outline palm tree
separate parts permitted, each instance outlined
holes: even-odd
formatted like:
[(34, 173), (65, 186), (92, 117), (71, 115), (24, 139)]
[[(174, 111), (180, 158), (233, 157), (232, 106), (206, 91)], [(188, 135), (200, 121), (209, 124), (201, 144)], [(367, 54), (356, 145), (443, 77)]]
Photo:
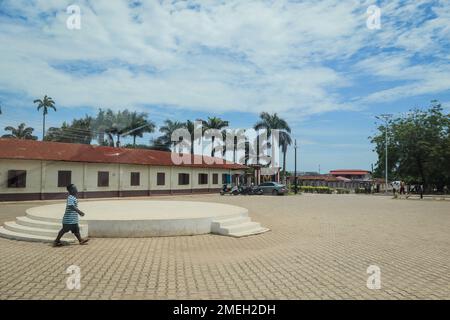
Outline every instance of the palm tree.
[(48, 113), (48, 109), (50, 108), (56, 111), (55, 104), (55, 103), (52, 98), (45, 95), (43, 99), (37, 99), (32, 102), (38, 104), (37, 110), (39, 111), (42, 107), (43, 111), (43, 129), (42, 140), (44, 140), (45, 134), (45, 122), (46, 116)]
[(172, 142), (172, 134), (176, 131), (174, 130), (185, 128), (185, 124), (181, 122), (177, 121), (173, 121), (168, 119), (169, 120), (165, 120), (164, 124), (159, 130), (163, 135), (159, 137), (155, 140), (157, 142), (158, 146), (164, 146), (168, 148), (174, 147), (176, 146), (176, 142)]
[[(93, 128), (97, 131), (99, 143), (105, 145), (120, 147), (120, 137), (124, 135), (130, 131), (129, 127), (131, 123), (131, 113), (127, 109), (123, 111), (119, 111), (116, 113), (110, 109), (104, 110), (100, 109), (98, 114), (93, 124)], [(107, 143), (104, 142), (105, 134), (108, 141)], [(116, 137), (116, 141), (114, 143), (114, 137)]]
[(22, 123), (16, 128), (9, 126), (8, 126), (4, 128), (5, 131), (9, 131), (12, 133), (4, 135), (3, 134), (2, 138), (12, 138), (30, 140), (37, 140), (37, 136), (32, 135), (34, 128), (28, 127), (27, 128), (25, 123)]
[(127, 127), (127, 132), (123, 133), (123, 136), (133, 136), (133, 147), (137, 146), (136, 145), (136, 137), (140, 137), (142, 138), (144, 133), (150, 133), (154, 132), (155, 128), (155, 124), (147, 119), (148, 116), (147, 113), (142, 113), (132, 112), (129, 117), (129, 124)]
[(267, 131), (268, 139), (271, 135), (271, 131), (276, 129), (280, 130), (279, 141), (282, 148), (283, 156), (283, 179), (285, 179), (286, 173), (286, 158), (287, 148), (292, 142), (290, 136), (291, 130), (287, 122), (283, 118), (278, 117), (277, 113), (272, 114), (272, 115), (266, 112), (262, 112), (260, 115), (260, 120), (255, 124), (254, 128), (255, 130), (266, 129)]
[(113, 114), (112, 125), (107, 131), (107, 132), (110, 136), (115, 134), (116, 138), (116, 147), (120, 147), (120, 137), (125, 134), (128, 130), (128, 127), (130, 123), (130, 113), (127, 109), (123, 111), (119, 111), (115, 114)]
[[(223, 156), (224, 155), (226, 154), (228, 150), (231, 150), (233, 155), (232, 162), (237, 162), (244, 159), (237, 159), (237, 151), (239, 139), (240, 136), (243, 135), (244, 131), (243, 129), (224, 129), (223, 131), (222, 129), (222, 134), (225, 144), (223, 152)], [(227, 139), (227, 135), (234, 136), (234, 139), (229, 144)], [(246, 149), (246, 144), (244, 144), (244, 149)], [(247, 140), (245, 137), (244, 135), (244, 139)]]
[[(217, 117), (208, 117), (207, 121), (202, 121), (203, 123), (203, 127), (204, 131), (205, 131), (209, 129), (214, 129), (221, 130), (229, 126), (229, 122), (221, 119)], [(214, 146), (215, 136), (212, 136), (211, 143), (212, 147), (215, 147)], [(214, 157), (214, 149), (212, 148), (211, 153), (211, 157)]]
[(279, 134), (279, 141), (283, 154), (283, 180), (285, 184), (286, 182), (286, 158), (288, 146), (292, 144), (292, 140), (290, 136), (287, 132), (283, 131), (280, 131)]

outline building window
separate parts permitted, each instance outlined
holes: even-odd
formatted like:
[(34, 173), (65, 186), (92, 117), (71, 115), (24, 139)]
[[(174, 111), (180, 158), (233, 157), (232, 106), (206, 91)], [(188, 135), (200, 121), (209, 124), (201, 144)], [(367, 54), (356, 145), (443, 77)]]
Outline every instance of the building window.
[(99, 171), (98, 174), (98, 187), (108, 187), (109, 185), (109, 172), (105, 171)]
[(222, 184), (226, 184), (230, 183), (229, 175), (227, 174), (222, 174)]
[(9, 170), (8, 173), (8, 188), (25, 188), (26, 186), (26, 171), (24, 170)]
[(162, 186), (165, 185), (165, 173), (163, 172), (158, 172), (157, 175), (157, 184), (158, 186)]
[(201, 172), (198, 176), (198, 184), (201, 185), (208, 184), (208, 174), (202, 173)]
[(216, 184), (220, 183), (218, 181), (218, 174), (216, 173), (214, 173), (212, 177), (213, 182), (211, 183)]
[(130, 175), (131, 180), (130, 185), (133, 186), (139, 186), (140, 184), (140, 173), (138, 172), (131, 172), (131, 177)]
[(178, 185), (188, 185), (189, 183), (189, 174), (185, 173), (179, 173), (178, 176)]
[(58, 187), (66, 187), (71, 184), (71, 171), (58, 171)]

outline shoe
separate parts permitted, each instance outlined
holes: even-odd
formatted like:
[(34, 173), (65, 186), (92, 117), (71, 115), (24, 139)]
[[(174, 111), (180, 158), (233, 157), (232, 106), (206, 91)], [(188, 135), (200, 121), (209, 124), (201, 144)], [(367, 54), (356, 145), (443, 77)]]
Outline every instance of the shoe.
[(80, 245), (84, 245), (88, 243), (87, 242), (90, 240), (88, 239), (83, 239), (80, 243)]
[(61, 242), (54, 242), (53, 245), (54, 247), (58, 247), (63, 246), (63, 243)]

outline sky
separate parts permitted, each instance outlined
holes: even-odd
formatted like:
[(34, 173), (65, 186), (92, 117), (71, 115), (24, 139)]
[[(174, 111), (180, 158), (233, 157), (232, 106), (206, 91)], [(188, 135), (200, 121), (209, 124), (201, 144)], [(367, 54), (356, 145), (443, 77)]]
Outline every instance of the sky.
[[(327, 171), (340, 168), (369, 169), (378, 161), (368, 137), (376, 133), (376, 115), (384, 113), (399, 115), (415, 107), (427, 108), (432, 100), (437, 99), (449, 110), (450, 98), (450, 1), (397, 0), (381, 1), (324, 0), (286, 1), (247, 0), (243, 1), (204, 1), (70, 0), (0, 0), (0, 103), (3, 112), (0, 116), (0, 135), (5, 133), (2, 128), (23, 122), (35, 128), (35, 135), (42, 135), (42, 115), (37, 112), (33, 100), (49, 95), (56, 101), (57, 112), (51, 111), (47, 118), (47, 128), (86, 115), (95, 115), (99, 108), (124, 109), (145, 111), (158, 126), (166, 119), (185, 121), (215, 116), (228, 120), (232, 128), (252, 128), (262, 111), (274, 113), (287, 120), (298, 143), (298, 171)], [(76, 4), (80, 10), (80, 28), (67, 28), (67, 20), (73, 18), (66, 8)], [(380, 9), (379, 29), (368, 8), (374, 5)], [(293, 147), (288, 151), (287, 170), (294, 169)], [(148, 143), (152, 136), (146, 135), (137, 142)]]

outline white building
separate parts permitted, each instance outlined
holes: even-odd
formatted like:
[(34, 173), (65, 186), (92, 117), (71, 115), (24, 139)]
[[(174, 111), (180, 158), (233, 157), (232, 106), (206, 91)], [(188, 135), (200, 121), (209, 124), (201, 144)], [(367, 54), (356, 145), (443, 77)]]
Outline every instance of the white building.
[[(66, 196), (66, 186), (71, 183), (75, 184), (78, 188), (80, 198), (120, 197), (129, 196), (148, 196), (162, 194), (195, 193), (200, 192), (218, 192), (224, 183), (235, 181), (238, 176), (244, 173), (246, 167), (238, 164), (227, 162), (220, 164), (207, 164), (202, 160), (197, 164), (191, 164), (173, 165), (170, 152), (140, 149), (117, 148), (111, 147), (12, 139), (0, 139), (0, 201), (13, 201), (47, 199), (60, 199)], [(198, 160), (201, 156), (194, 156)]]

